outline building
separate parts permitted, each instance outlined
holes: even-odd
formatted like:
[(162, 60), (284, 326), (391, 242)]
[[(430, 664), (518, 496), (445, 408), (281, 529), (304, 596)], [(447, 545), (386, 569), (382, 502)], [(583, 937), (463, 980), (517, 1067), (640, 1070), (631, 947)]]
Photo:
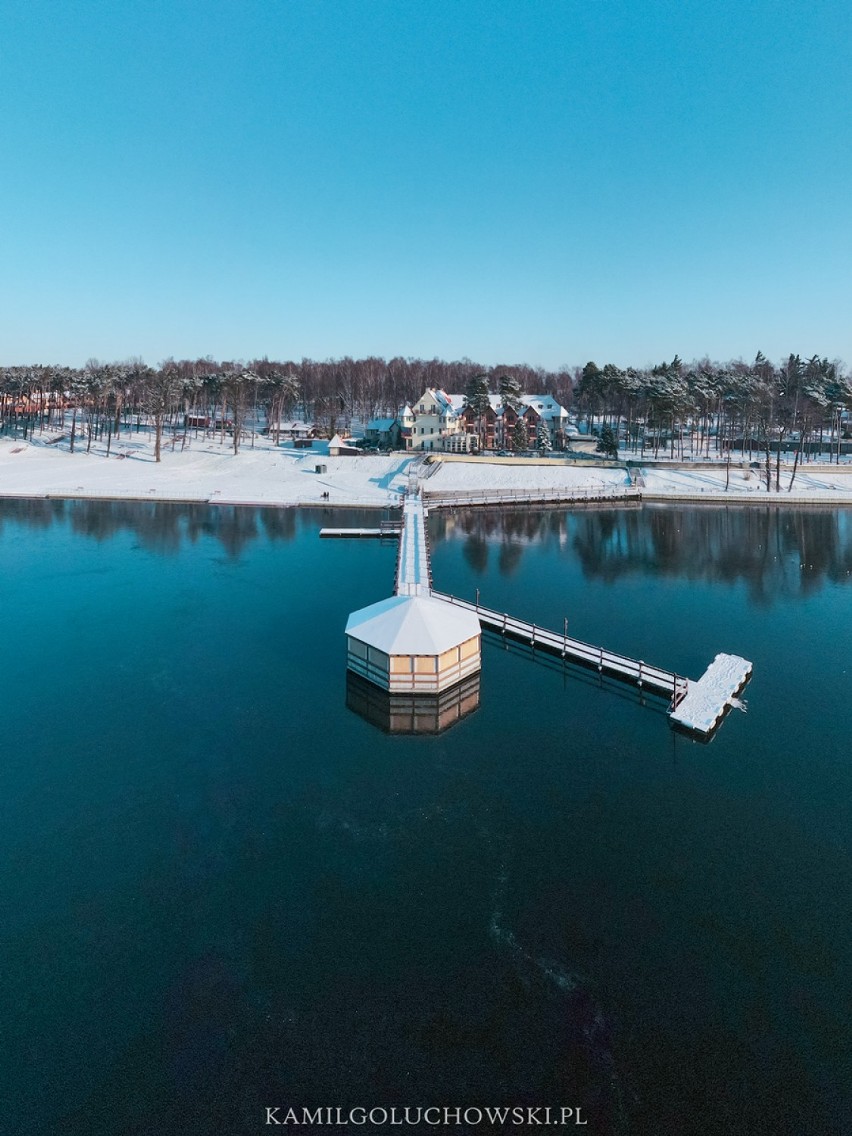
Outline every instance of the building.
[(519, 410), (503, 405), (499, 395), (489, 395), (489, 407), (480, 415), (466, 405), (465, 396), (428, 388), (415, 404), (402, 406), (397, 417), (400, 425), (399, 444), (405, 450), (468, 453), (513, 448), (514, 430), (520, 418), (526, 423), (530, 449), (535, 447), (538, 427), (541, 420), (547, 424), (552, 444), (557, 450), (565, 447), (569, 419), (568, 412), (550, 395), (521, 395)]
[(521, 396), (520, 402), (533, 414), (525, 414), (529, 427), (533, 430), (537, 427), (539, 419), (543, 419), (549, 428), (552, 444), (558, 448), (563, 448), (567, 432), (569, 416), (567, 410), (563, 407), (550, 395), (525, 395)]
[(434, 694), (446, 690), (479, 671), (481, 666), (481, 630), (479, 621), (475, 614), (424, 594), (395, 595), (350, 614), (346, 627), (348, 669), (389, 692)]
[(401, 410), (402, 431), (406, 449), (417, 451), (435, 451), (466, 452), (471, 446), (464, 428), (461, 412), (464, 404), (464, 397), (459, 395), (448, 396), (443, 390), (427, 388), (419, 400), (411, 407), (406, 407)]
[(369, 421), (365, 429), (364, 439), (367, 444), (382, 449), (395, 449), (400, 448), (402, 437), (402, 425), (399, 417), (395, 418), (376, 418)]

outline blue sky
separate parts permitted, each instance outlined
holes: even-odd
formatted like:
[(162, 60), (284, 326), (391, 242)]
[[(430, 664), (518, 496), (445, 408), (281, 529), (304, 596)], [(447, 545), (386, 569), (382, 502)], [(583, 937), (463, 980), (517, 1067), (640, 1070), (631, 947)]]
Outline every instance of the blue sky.
[(642, 365), (678, 354), (687, 359), (825, 354), (852, 362), (850, 308), (852, 136), (852, 5), (839, 2), (636, 0), (585, 1), (237, 0), (0, 0), (0, 363), (81, 362), (88, 358), (253, 357), (415, 356), (556, 366), (595, 361)]

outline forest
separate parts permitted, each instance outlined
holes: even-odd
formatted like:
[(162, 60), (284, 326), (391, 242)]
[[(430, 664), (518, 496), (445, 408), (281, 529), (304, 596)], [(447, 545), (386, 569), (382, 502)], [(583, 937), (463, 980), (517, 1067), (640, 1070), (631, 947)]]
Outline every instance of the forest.
[(152, 368), (139, 359), (108, 363), (92, 359), (81, 368), (53, 365), (0, 367), (0, 432), (26, 438), (50, 430), (70, 431), (71, 448), (91, 445), (94, 438), (109, 443), (121, 430), (153, 429), (158, 460), (164, 431), (176, 432), (190, 419), (221, 435), (237, 452), (249, 429), (264, 421), (274, 438), (281, 422), (291, 417), (314, 423), (329, 434), (381, 415), (394, 416), (401, 405), (414, 402), (428, 386), (455, 393), (513, 388), (531, 394), (551, 394), (592, 432), (601, 433), (618, 448), (630, 447), (645, 456), (716, 457), (735, 452), (746, 455), (792, 452), (796, 455), (823, 452), (839, 462), (852, 399), (852, 383), (842, 364), (817, 355), (807, 358), (791, 354), (777, 365), (758, 352), (753, 362), (714, 363), (706, 358), (687, 365), (679, 359), (639, 368), (589, 362), (584, 366), (550, 371), (525, 365), (484, 366), (468, 359), (457, 361), (383, 358), (283, 361), (166, 360)]

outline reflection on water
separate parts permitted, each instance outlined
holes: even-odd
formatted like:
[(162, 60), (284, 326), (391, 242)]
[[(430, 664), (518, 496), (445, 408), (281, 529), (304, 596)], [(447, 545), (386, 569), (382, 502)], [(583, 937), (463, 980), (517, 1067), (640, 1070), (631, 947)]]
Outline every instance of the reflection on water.
[(389, 693), (350, 671), (346, 673), (346, 707), (387, 734), (437, 734), (445, 731), (478, 708), (480, 699), (480, 674), (472, 675), (452, 688), (436, 695), (400, 693)]
[(318, 516), (329, 527), (375, 525), (376, 510), (309, 509), (154, 502), (79, 500), (41, 498), (0, 502), (0, 535), (6, 524), (44, 530), (54, 525), (66, 525), (74, 533), (103, 543), (122, 531), (132, 533), (142, 547), (159, 554), (177, 553), (186, 543), (194, 544), (203, 536), (211, 536), (220, 542), (229, 557), (236, 558), (250, 545), (262, 537), (275, 541), (293, 541), (300, 531), (315, 531)]
[(389, 593), (395, 548), (377, 541), (320, 541), (319, 529), (334, 512), (45, 501), (0, 504), (5, 680), (13, 704), (0, 771), (0, 962), (4, 989), (0, 1133), (96, 1136), (149, 1132), (253, 1136), (268, 1105), (579, 1104), (594, 1136), (705, 1136), (713, 1131), (768, 1136), (844, 1132), (848, 1111), (849, 1008), (852, 781), (846, 715), (852, 592), (831, 583), (847, 579), (849, 513), (640, 508), (432, 516), (436, 585), (559, 628), (565, 615), (573, 633), (695, 676), (723, 648), (756, 661), (749, 713), (731, 719), (708, 751), (666, 728), (662, 702), (486, 637), (479, 708), (445, 732), (401, 737), (390, 708), (375, 729), (349, 712), (342, 632), (348, 614)]
[(702, 507), (669, 505), (568, 511), (463, 510), (433, 514), (430, 524), (434, 544), (443, 539), (462, 539), (464, 560), (476, 575), (483, 575), (493, 558), (501, 576), (514, 576), (528, 548), (560, 548), (566, 558), (578, 558), (585, 576), (610, 583), (626, 576), (673, 576), (710, 582), (746, 582), (752, 601), (763, 605), (778, 597), (807, 596), (826, 584), (852, 581), (852, 510), (811, 507), (807, 509), (756, 506)]

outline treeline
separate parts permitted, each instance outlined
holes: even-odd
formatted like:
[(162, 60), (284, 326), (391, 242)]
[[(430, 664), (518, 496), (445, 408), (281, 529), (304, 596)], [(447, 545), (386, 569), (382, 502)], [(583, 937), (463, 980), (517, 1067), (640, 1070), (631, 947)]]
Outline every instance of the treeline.
[(140, 360), (107, 363), (92, 359), (82, 368), (38, 365), (0, 368), (0, 431), (26, 436), (35, 431), (70, 427), (71, 446), (111, 439), (123, 430), (153, 427), (158, 458), (164, 431), (171, 427), (175, 435), (187, 415), (205, 419), (238, 449), (249, 425), (265, 420), (274, 434), (280, 420), (296, 416), (331, 433), (353, 421), (394, 415), (402, 404), (415, 402), (427, 386), (458, 394), (476, 388), (496, 393), (511, 386), (527, 393), (553, 394), (560, 404), (586, 416), (594, 429), (607, 431), (618, 443), (657, 455), (765, 453), (794, 449), (797, 454), (826, 449), (839, 460), (852, 394), (852, 383), (840, 364), (815, 355), (805, 360), (794, 354), (777, 366), (758, 353), (753, 363), (699, 361), (686, 365), (679, 358), (644, 369), (589, 362), (582, 368), (553, 371), (521, 365), (484, 366), (468, 359), (454, 362), (396, 358), (277, 361), (266, 358), (249, 361), (166, 360), (154, 369)]
[(283, 418), (296, 417), (316, 424), (331, 433), (357, 419), (363, 422), (382, 415), (394, 416), (401, 404), (417, 400), (427, 386), (462, 393), (474, 378), (482, 375), (494, 391), (507, 377), (531, 393), (556, 393), (567, 405), (577, 376), (575, 372), (538, 369), (523, 365), (487, 367), (466, 359), (458, 362), (395, 358), (388, 361), (380, 358), (288, 361), (259, 360), (218, 362), (209, 358), (194, 360), (166, 360), (155, 369), (138, 360), (110, 363), (92, 359), (82, 369), (42, 365), (4, 368), (0, 373), (0, 430), (24, 434), (66, 424), (70, 413), (71, 446), (105, 438), (108, 450), (113, 436), (140, 423), (153, 427), (158, 460), (164, 430), (181, 422), (185, 415), (208, 419), (230, 437), (237, 452), (248, 421), (267, 420), (273, 433)]
[(803, 452), (827, 452), (839, 461), (842, 439), (847, 436), (847, 413), (852, 403), (852, 383), (840, 364), (815, 355), (805, 360), (791, 353), (781, 365), (773, 365), (759, 352), (751, 365), (740, 360), (722, 365), (705, 360), (687, 366), (678, 358), (646, 369), (622, 368), (609, 364), (602, 367), (591, 361), (581, 371), (575, 393), (575, 407), (603, 432), (641, 451), (677, 457), (732, 453), (766, 456), (768, 481), (770, 453), (776, 454), (776, 473), (782, 450), (795, 451), (796, 463)]

